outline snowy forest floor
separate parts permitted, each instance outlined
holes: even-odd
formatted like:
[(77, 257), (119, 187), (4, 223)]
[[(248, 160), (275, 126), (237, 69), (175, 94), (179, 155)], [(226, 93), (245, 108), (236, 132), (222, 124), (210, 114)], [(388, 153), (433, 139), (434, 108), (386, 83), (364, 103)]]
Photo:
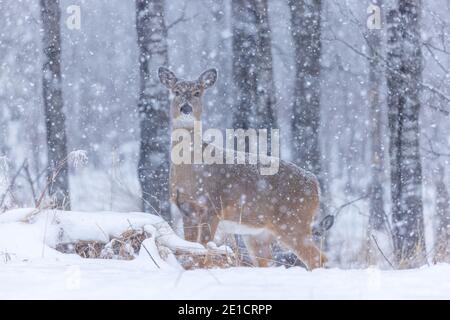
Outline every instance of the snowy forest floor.
[[(236, 299), (418, 299), (450, 299), (450, 264), (440, 264), (413, 270), (390, 271), (375, 268), (363, 269), (317, 269), (311, 272), (299, 267), (288, 267), (257, 268), (243, 267), (184, 270), (173, 255), (180, 247), (191, 252), (206, 250), (202, 245), (185, 241), (177, 236), (165, 221), (154, 215), (135, 212), (122, 213), (112, 212), (81, 212), (50, 210), (27, 209), (13, 210), (0, 214), (0, 299)], [(54, 250), (60, 245), (83, 240), (110, 243), (131, 226), (135, 229), (145, 230), (150, 236), (141, 243), (145, 250), (140, 250), (133, 260), (95, 259), (85, 259), (75, 254), (69, 254)], [(161, 248), (169, 249), (168, 254), (161, 255)]]
[[(0, 299), (7, 299), (403, 299), (450, 299), (450, 265), (438, 265), (415, 270), (393, 271), (381, 271), (377, 269), (354, 270), (322, 269), (309, 272), (298, 267), (286, 269), (282, 267), (276, 268), (236, 268), (186, 271), (158, 270), (136, 261), (127, 261), (88, 259), (71, 264), (66, 261), (58, 261), (46, 259), (39, 259), (21, 263), (0, 264)], [(79, 279), (72, 279), (78, 273)]]

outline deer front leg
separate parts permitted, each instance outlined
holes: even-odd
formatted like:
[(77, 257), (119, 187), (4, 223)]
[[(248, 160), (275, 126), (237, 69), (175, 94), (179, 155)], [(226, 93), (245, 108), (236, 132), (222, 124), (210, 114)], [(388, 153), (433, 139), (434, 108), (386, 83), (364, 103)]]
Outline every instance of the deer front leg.
[(203, 243), (201, 244), (206, 245), (209, 241), (213, 241), (214, 237), (219, 221), (218, 217), (212, 212), (207, 207), (199, 205), (194, 202), (186, 202), (178, 206), (183, 215), (183, 220), (185, 239), (189, 241)]
[(272, 241), (274, 240), (272, 236), (262, 235), (242, 235), (245, 245), (252, 261), (255, 266), (260, 267), (268, 267), (270, 262), (273, 260), (271, 246)]

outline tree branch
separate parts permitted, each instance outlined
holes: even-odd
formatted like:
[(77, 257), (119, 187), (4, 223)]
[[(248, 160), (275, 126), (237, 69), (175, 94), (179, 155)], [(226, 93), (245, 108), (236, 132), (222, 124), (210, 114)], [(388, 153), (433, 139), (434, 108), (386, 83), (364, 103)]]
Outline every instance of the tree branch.
[(437, 157), (441, 157), (442, 156), (446, 157), (450, 157), (450, 153), (441, 153), (436, 151), (433, 146), (431, 139), (425, 134), (422, 135), (426, 138), (426, 139), (428, 143), (429, 147), (429, 149), (422, 148), (423, 150), (428, 152)]
[(192, 16), (188, 18), (186, 18), (186, 11), (187, 3), (185, 3), (183, 8), (182, 10), (182, 14), (177, 18), (175, 20), (168, 24), (166, 28), (167, 30), (168, 31), (177, 25), (184, 22), (187, 22), (194, 19), (195, 18), (200, 14), (198, 13), (197, 13)]
[(393, 265), (383, 252), (378, 244), (378, 243), (374, 235), (372, 235), (372, 238), (377, 248), (382, 255), (383, 257), (388, 263), (392, 268), (393, 269), (395, 269)]

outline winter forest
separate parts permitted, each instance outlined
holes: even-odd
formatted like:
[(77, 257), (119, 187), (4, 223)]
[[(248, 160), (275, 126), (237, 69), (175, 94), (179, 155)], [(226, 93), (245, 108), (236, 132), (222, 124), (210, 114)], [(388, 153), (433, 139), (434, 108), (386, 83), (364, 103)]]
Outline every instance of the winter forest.
[[(186, 297), (302, 298), (325, 297), (450, 297), (450, 225), (450, 2), (446, 0), (57, 0), (0, 0), (0, 284), (0, 297), (116, 298), (126, 294), (139, 298)], [(171, 130), (179, 114), (202, 122), (202, 129), (279, 129), (280, 172), (272, 176), (261, 176), (244, 166), (225, 165), (194, 167), (176, 166), (171, 163)], [(53, 284), (52, 290), (41, 286), (39, 275)], [(292, 290), (291, 283), (300, 283), (304, 291)], [(117, 291), (136, 281), (136, 288)], [(22, 292), (19, 288), (35, 288), (32, 294)], [(245, 232), (239, 229), (242, 223), (254, 231)], [(158, 268), (174, 272), (158, 276)], [(250, 137), (243, 148), (249, 152)], [(340, 282), (348, 285), (344, 295)], [(236, 225), (225, 227), (230, 218)], [(166, 287), (169, 280), (175, 289)]]

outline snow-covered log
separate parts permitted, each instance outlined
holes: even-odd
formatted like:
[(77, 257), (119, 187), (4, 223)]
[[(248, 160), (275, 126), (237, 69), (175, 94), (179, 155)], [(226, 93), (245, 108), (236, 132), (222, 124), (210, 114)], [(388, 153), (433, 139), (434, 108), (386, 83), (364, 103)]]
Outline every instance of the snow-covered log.
[(179, 237), (161, 217), (151, 214), (136, 212), (125, 213), (109, 212), (82, 212), (51, 210), (41, 210), (30, 208), (7, 211), (0, 215), (0, 248), (11, 256), (21, 260), (52, 257), (59, 258), (65, 254), (77, 254), (82, 257), (88, 258), (118, 259), (123, 260), (146, 259), (157, 268), (173, 267), (190, 269), (200, 267), (226, 266), (231, 265), (233, 253), (228, 247), (218, 247), (212, 244), (206, 248), (202, 244), (186, 241)]

